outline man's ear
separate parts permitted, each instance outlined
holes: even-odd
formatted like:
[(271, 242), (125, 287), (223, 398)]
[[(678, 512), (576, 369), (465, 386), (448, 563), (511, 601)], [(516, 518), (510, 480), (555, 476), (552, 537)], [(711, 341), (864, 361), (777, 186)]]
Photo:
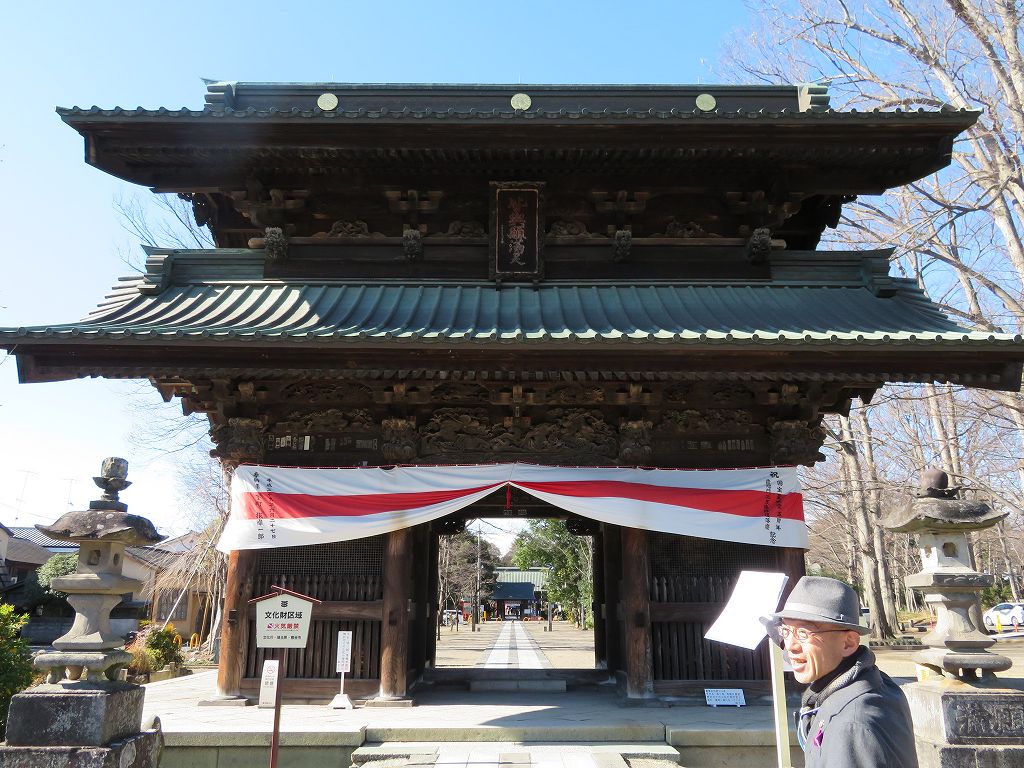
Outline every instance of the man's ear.
[(842, 654), (843, 658), (849, 657), (851, 655), (856, 652), (860, 645), (860, 634), (857, 632), (852, 630), (843, 634), (843, 641)]

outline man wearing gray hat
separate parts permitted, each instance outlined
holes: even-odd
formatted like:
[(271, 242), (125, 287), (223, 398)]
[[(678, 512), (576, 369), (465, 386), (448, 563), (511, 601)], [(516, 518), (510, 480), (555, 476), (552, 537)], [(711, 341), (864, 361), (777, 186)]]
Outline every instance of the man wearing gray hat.
[(773, 640), (783, 646), (788, 655), (796, 680), (809, 686), (803, 695), (797, 722), (798, 739), (805, 753), (805, 768), (918, 768), (909, 706), (899, 686), (876, 667), (874, 655), (868, 647), (860, 645), (860, 636), (869, 631), (859, 625), (859, 600), (854, 590), (844, 583), (831, 578), (804, 576), (796, 585), (781, 611), (763, 619)]

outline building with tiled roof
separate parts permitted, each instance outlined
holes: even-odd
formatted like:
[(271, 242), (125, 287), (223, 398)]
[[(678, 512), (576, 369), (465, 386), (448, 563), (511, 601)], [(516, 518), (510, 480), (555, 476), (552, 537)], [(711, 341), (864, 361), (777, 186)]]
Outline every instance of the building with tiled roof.
[[(848, 412), (853, 397), (868, 399), (886, 382), (949, 382), (1006, 390), (1020, 387), (1024, 343), (1020, 336), (987, 332), (946, 316), (915, 283), (889, 274), (890, 250), (824, 251), (818, 243), (854, 196), (879, 194), (947, 167), (955, 141), (979, 116), (964, 110), (843, 112), (830, 109), (827, 89), (818, 86), (454, 85), (291, 84), (216, 82), (198, 109), (61, 109), (58, 116), (84, 138), (87, 162), (108, 174), (190, 201), (197, 225), (209, 227), (215, 249), (149, 249), (145, 273), (125, 280), (87, 318), (0, 329), (0, 347), (11, 350), (25, 383), (93, 376), (149, 379), (166, 399), (180, 398), (185, 412), (207, 414), (217, 454), (229, 469), (243, 462), (315, 468), (524, 462), (559, 466), (721, 469), (810, 464), (820, 459), (822, 415)], [(741, 569), (804, 573), (803, 550), (780, 542), (772, 509), (756, 509), (756, 534), (737, 536), (731, 524), (688, 528), (689, 534), (594, 520), (508, 487), (444, 518), (350, 541), (326, 538), (314, 546), (235, 550), (230, 554), (218, 689), (228, 697), (255, 690), (263, 657), (245, 628), (250, 585), (284, 584), (322, 599), (313, 620), (320, 645), (285, 671), (285, 694), (335, 693), (328, 624), (344, 618), (364, 644), (349, 678), (354, 690), (400, 699), (433, 662), (438, 540), (477, 516), (562, 517), (572, 533), (594, 541), (595, 651), (599, 664), (617, 676), (629, 698), (678, 693), (728, 679), (764, 686), (768, 657), (758, 652), (727, 657), (708, 648), (701, 628)]]

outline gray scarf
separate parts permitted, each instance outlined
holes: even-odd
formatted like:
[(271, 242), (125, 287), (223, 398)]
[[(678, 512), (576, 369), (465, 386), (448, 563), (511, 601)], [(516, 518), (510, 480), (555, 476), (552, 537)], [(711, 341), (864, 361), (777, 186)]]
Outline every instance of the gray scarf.
[(797, 716), (797, 725), (800, 745), (806, 750), (806, 746), (815, 714), (829, 696), (853, 682), (862, 672), (875, 665), (875, 657), (868, 647), (862, 645), (855, 653), (843, 660), (834, 671), (811, 683), (802, 695), (801, 707)]

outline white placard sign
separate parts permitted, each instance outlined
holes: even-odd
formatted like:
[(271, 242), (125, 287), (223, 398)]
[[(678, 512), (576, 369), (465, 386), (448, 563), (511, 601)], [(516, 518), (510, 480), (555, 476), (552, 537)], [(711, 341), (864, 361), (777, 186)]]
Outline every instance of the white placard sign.
[(338, 631), (337, 660), (336, 672), (343, 673), (347, 673), (351, 671), (351, 661), (352, 639), (353, 635), (352, 631)]
[(756, 648), (768, 634), (759, 617), (775, 613), (788, 578), (786, 574), (769, 572), (743, 571), (740, 575), (729, 601), (718, 618), (705, 634), (705, 639), (722, 642), (752, 650)]
[(714, 689), (706, 688), (704, 690), (707, 705), (712, 707), (725, 706), (733, 706), (738, 707), (745, 706), (745, 699), (743, 689)]
[(257, 648), (302, 648), (306, 646), (313, 603), (289, 594), (277, 594), (256, 603)]
[(265, 660), (263, 666), (259, 691), (258, 708), (274, 708), (275, 704), (278, 681), (279, 660)]

